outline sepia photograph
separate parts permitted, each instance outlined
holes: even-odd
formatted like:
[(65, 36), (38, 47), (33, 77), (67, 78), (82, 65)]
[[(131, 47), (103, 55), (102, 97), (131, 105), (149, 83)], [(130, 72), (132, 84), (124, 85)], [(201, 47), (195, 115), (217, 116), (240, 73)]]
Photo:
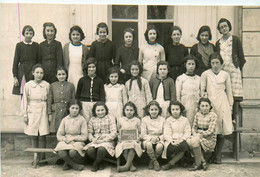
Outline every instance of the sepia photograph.
[(173, 176), (194, 177), (231, 177), (260, 176), (260, 61), (260, 3), (251, 1), (246, 3), (237, 2), (209, 3), (184, 1), (184, 2), (127, 1), (123, 2), (113, 1), (71, 1), (65, 2), (57, 1), (46, 2), (14, 1), (5, 1), (0, 3), (0, 53), (1, 151), (1, 176), (6, 177), (68, 177), (72, 176), (109, 177), (169, 177)]

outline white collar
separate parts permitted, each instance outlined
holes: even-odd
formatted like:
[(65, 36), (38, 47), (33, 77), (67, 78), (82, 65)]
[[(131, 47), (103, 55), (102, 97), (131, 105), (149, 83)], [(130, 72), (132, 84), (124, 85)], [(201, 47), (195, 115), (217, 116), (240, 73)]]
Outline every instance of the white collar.
[(112, 85), (111, 83), (107, 85), (108, 88), (115, 87), (115, 88), (119, 88), (121, 85), (117, 83), (118, 84)]
[(23, 43), (29, 45), (27, 44), (32, 45), (33, 41), (29, 42), (29, 43), (25, 41), (23, 41)]

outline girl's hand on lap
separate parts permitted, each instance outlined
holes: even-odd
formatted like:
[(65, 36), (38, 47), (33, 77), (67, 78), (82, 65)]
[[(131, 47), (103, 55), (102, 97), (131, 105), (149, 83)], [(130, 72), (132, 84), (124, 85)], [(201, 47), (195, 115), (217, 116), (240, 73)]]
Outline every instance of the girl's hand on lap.
[(74, 137), (73, 136), (70, 136), (66, 137), (66, 141), (64, 142), (69, 143), (73, 141), (74, 141)]
[(19, 82), (17, 78), (15, 76), (14, 78), (14, 86), (19, 86)]
[(97, 139), (95, 138), (93, 138), (92, 141), (93, 143), (97, 143)]

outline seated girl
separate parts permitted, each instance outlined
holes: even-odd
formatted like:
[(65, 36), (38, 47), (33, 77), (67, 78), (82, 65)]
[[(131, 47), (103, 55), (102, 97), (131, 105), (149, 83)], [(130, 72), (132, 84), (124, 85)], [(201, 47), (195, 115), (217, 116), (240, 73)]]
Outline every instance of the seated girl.
[(72, 99), (68, 105), (69, 110), (70, 114), (64, 118), (62, 120), (57, 133), (57, 138), (59, 142), (54, 150), (57, 151), (59, 156), (65, 161), (64, 165), (63, 170), (67, 170), (71, 168), (71, 167), (76, 170), (80, 171), (83, 170), (84, 166), (77, 163), (82, 163), (85, 153), (83, 152), (83, 148), (87, 139), (88, 135), (86, 119), (78, 113), (82, 110), (82, 105), (80, 101)]

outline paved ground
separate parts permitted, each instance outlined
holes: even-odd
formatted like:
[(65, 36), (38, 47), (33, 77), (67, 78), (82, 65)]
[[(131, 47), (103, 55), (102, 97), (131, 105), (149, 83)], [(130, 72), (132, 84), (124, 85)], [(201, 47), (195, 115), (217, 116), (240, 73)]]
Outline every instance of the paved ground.
[(164, 171), (156, 172), (152, 170), (148, 170), (146, 166), (142, 165), (138, 167), (138, 171), (134, 172), (118, 173), (116, 172), (116, 168), (113, 164), (108, 164), (104, 170), (92, 173), (90, 170), (91, 165), (87, 165), (83, 171), (79, 172), (72, 170), (66, 171), (62, 171), (62, 165), (49, 165), (41, 166), (36, 169), (32, 168), (31, 164), (32, 158), (25, 158), (17, 157), (13, 159), (5, 159), (1, 161), (1, 176), (4, 177), (60, 177), (58, 176), (65, 177), (114, 177), (169, 177), (173, 176), (188, 177), (260, 177), (260, 158), (256, 159), (252, 159), (246, 160), (242, 163), (236, 163), (232, 160), (225, 159), (224, 164), (218, 165), (211, 165), (207, 171), (202, 171), (190, 172), (185, 168), (180, 167), (176, 167), (169, 171)]

